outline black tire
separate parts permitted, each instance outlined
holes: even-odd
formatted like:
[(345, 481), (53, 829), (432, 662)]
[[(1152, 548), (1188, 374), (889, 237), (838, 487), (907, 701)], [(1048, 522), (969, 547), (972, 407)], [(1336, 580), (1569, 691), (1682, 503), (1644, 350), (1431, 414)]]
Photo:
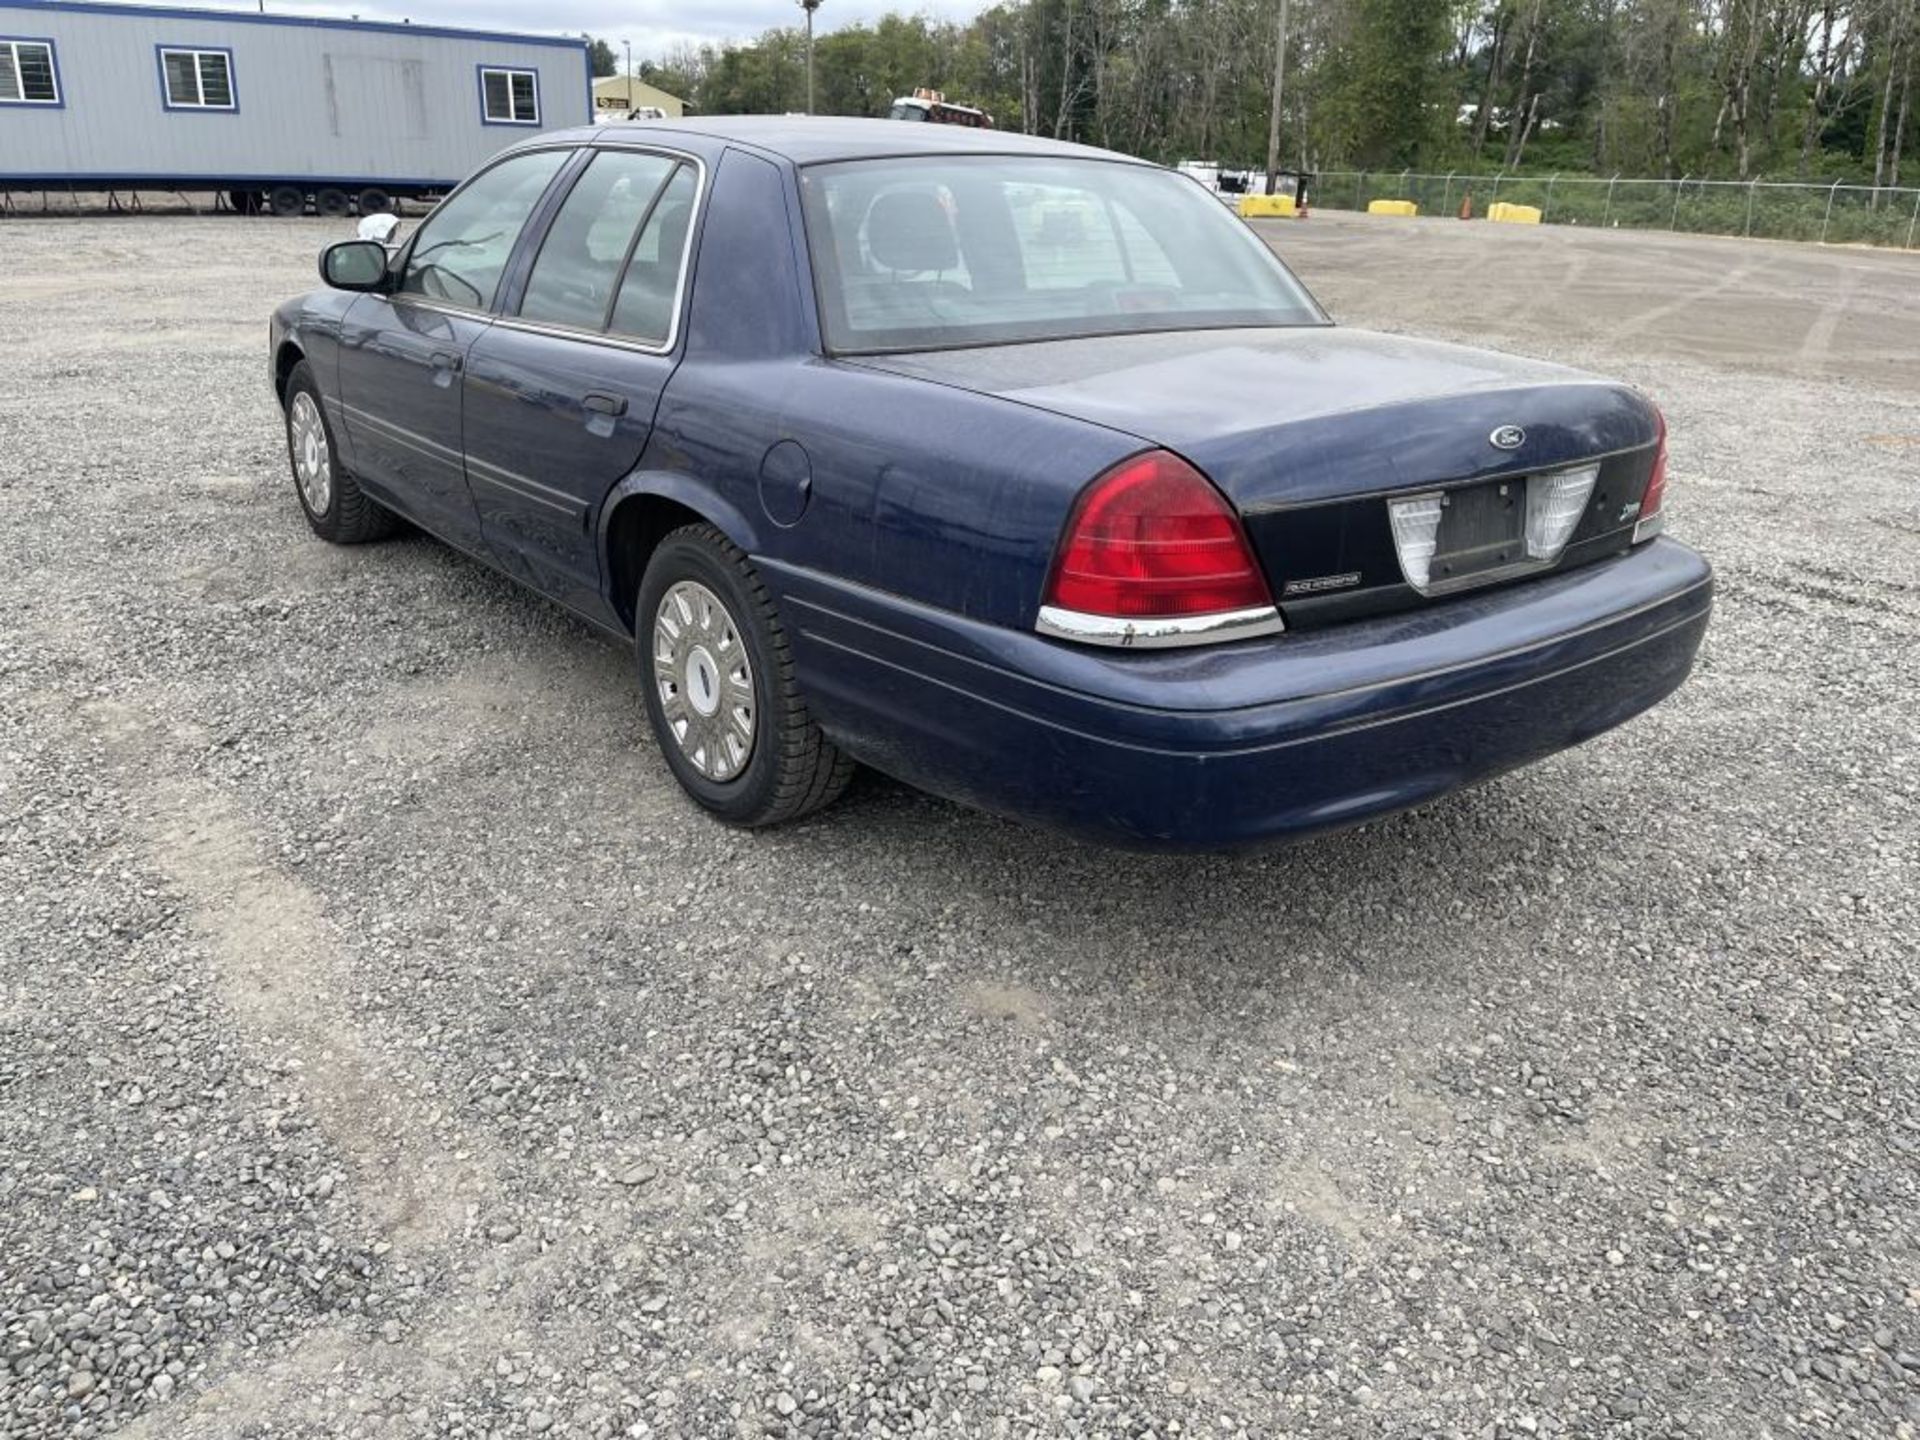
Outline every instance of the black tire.
[(361, 190), (357, 197), (358, 213), (363, 217), (376, 214), (389, 213), (397, 213), (393, 199), (389, 193), (380, 187), (371, 186)]
[(299, 188), (291, 185), (280, 185), (272, 188), (268, 197), (268, 207), (276, 217), (291, 218), (303, 216), (306, 206), (305, 195)]
[(335, 219), (347, 217), (351, 213), (352, 201), (346, 191), (335, 187), (327, 187), (319, 190), (315, 196), (315, 209), (317, 214), (323, 217)]
[[(338, 448), (309, 364), (301, 359), (290, 373), (283, 398), (285, 410), (289, 460), (296, 496), (312, 530), (322, 538), (337, 544), (355, 544), (387, 538), (400, 527), (397, 518), (362, 492), (350, 474), (337, 462)], [(305, 440), (301, 427), (316, 420), (325, 442), (328, 483), (325, 504), (317, 509), (301, 473)]]
[[(677, 780), (695, 802), (724, 821), (741, 827), (760, 827), (793, 820), (831, 804), (847, 786), (856, 767), (816, 726), (796, 685), (789, 642), (770, 595), (744, 553), (713, 526), (699, 523), (670, 532), (654, 550), (638, 588), (635, 611), (636, 657), (647, 713), (659, 746)], [(719, 781), (702, 773), (668, 723), (653, 653), (656, 621), (663, 600), (682, 581), (702, 586), (721, 602), (752, 668), (753, 734), (750, 753), (738, 773)]]

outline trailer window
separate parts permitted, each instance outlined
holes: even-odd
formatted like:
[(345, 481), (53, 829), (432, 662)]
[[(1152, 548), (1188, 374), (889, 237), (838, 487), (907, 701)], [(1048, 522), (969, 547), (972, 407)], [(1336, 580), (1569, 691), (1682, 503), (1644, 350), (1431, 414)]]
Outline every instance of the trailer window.
[(61, 101), (53, 46), (50, 41), (0, 39), (0, 104), (59, 105)]
[(237, 109), (231, 52), (221, 49), (159, 48), (164, 107), (171, 110), (211, 110), (232, 111)]
[(508, 124), (537, 126), (540, 122), (537, 74), (534, 70), (484, 67), (480, 68), (483, 121), (489, 124)]

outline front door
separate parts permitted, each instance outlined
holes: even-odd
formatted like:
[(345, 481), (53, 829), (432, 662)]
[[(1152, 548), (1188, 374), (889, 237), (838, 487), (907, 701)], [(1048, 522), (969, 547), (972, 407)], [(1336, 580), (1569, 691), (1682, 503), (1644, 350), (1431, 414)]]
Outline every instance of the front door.
[(476, 551), (482, 543), (462, 463), (463, 374), (470, 348), (491, 322), (489, 312), (512, 251), (535, 206), (572, 151), (553, 149), (518, 154), (479, 174), (427, 217), (407, 249), (395, 293), (364, 295), (349, 308), (341, 328), (340, 396), (357, 477), (369, 492), (448, 541)]
[(464, 381), (466, 474), (487, 547), (506, 570), (573, 608), (596, 615), (602, 612), (596, 522), (605, 496), (640, 462), (662, 392), (675, 367), (679, 298), (699, 182), (693, 161), (638, 149), (605, 148), (582, 170), (548, 230), (519, 294), (505, 297), (502, 317), (476, 341), (468, 356)]

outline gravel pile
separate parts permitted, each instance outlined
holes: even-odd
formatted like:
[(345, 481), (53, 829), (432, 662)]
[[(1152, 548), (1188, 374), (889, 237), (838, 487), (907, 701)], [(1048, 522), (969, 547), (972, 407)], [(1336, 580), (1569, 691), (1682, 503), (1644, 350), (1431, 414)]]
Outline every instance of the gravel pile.
[[(648, 741), (627, 654), (429, 540), (330, 550), (300, 523), (264, 378), (265, 317), (337, 226), (174, 217), (12, 223), (0, 228), (0, 1282), (0, 1437), (177, 1436), (1904, 1436), (1920, 1431), (1920, 805), (1919, 401), (1909, 338), (1918, 313), (1904, 258), (1664, 240), (1657, 265), (1625, 235), (1532, 235), (1533, 249), (1482, 228), (1311, 223), (1274, 233), (1339, 316), (1587, 363), (1647, 385), (1674, 424), (1673, 526), (1717, 563), (1722, 599), (1696, 680), (1625, 731), (1424, 811), (1266, 857), (1165, 861), (1083, 849), (864, 777), (842, 805), (799, 828), (741, 837), (693, 815)], [(1510, 277), (1503, 315), (1472, 320), (1418, 279), (1478, 263)], [(1843, 308), (1752, 340), (1811, 287)]]

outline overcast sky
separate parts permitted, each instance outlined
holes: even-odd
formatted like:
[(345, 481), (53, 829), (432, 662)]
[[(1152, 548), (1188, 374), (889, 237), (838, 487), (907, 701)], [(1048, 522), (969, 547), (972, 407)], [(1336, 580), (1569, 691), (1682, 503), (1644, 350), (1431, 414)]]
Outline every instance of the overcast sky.
[[(618, 52), (622, 41), (632, 41), (635, 60), (657, 58), (682, 41), (746, 40), (769, 28), (799, 21), (801, 13), (796, 0), (265, 0), (268, 12), (332, 17), (358, 14), (361, 18), (494, 29), (576, 33), (584, 31), (608, 39)], [(991, 0), (824, 0), (815, 17), (819, 33), (855, 21), (870, 21), (891, 10), (953, 20), (965, 19), (987, 7)], [(256, 0), (175, 0), (208, 8), (257, 9)]]

